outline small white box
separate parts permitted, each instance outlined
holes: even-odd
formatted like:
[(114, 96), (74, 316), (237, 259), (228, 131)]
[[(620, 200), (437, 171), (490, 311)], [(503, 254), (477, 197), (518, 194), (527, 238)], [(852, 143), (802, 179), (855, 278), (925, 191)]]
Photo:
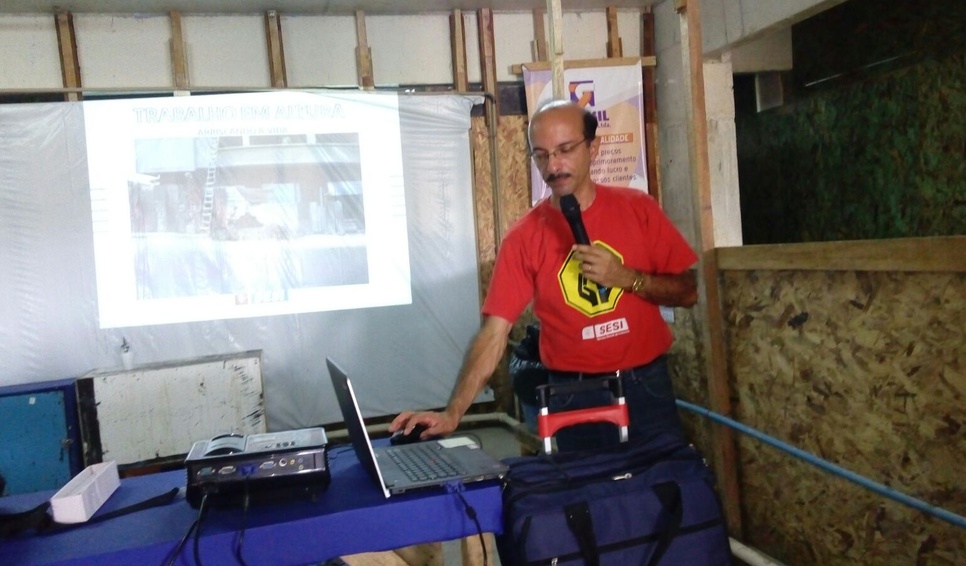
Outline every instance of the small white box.
[(80, 523), (89, 520), (94, 514), (114, 492), (120, 484), (116, 460), (90, 465), (79, 473), (54, 495), (51, 499), (51, 505), (54, 520), (59, 523)]

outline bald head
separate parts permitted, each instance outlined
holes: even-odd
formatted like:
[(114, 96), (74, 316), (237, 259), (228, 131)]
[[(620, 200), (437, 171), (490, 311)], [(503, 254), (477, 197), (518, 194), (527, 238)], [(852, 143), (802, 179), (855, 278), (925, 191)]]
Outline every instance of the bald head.
[(584, 139), (593, 140), (596, 136), (598, 121), (595, 115), (578, 104), (567, 100), (557, 99), (544, 102), (539, 106), (531, 117), (528, 127), (528, 141), (532, 148), (533, 140), (533, 132), (534, 124), (545, 119), (555, 118), (566, 120), (580, 120), (583, 124)]

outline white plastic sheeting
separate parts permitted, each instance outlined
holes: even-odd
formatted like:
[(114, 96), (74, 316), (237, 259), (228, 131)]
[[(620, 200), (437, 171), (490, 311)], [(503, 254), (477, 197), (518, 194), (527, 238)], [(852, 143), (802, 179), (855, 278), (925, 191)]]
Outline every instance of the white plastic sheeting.
[[(469, 141), (470, 109), (481, 99), (459, 95), (398, 95), (399, 122), (363, 136), (400, 132), (404, 197), (405, 214), (411, 303), (367, 308), (334, 300), (336, 310), (101, 328), (93, 229), (102, 211), (91, 202), (84, 103), (43, 103), (0, 106), (0, 345), (0, 386), (80, 376), (92, 370), (121, 367), (120, 346), (126, 339), (137, 365), (261, 349), (268, 430), (281, 430), (342, 421), (323, 362), (329, 354), (352, 374), (365, 416), (392, 414), (404, 409), (444, 406), (466, 347), (479, 325), (479, 292), (472, 191), (472, 166)], [(373, 103), (373, 109), (396, 103), (396, 93), (352, 93), (353, 104)], [(326, 220), (307, 208), (308, 226), (320, 232), (336, 232), (325, 227)], [(353, 181), (335, 181), (328, 192), (345, 195), (358, 190)], [(365, 166), (394, 162), (391, 155), (362, 155)], [(379, 191), (365, 189), (366, 208), (378, 209)], [(141, 145), (139, 160), (157, 164), (151, 157), (151, 144)], [(287, 185), (275, 183), (268, 193), (291, 196)], [(154, 183), (153, 176), (140, 173), (134, 182)], [(358, 230), (353, 236), (364, 239), (373, 226)], [(179, 229), (198, 235), (197, 218), (193, 227)], [(118, 155), (118, 169), (124, 169), (126, 156)]]

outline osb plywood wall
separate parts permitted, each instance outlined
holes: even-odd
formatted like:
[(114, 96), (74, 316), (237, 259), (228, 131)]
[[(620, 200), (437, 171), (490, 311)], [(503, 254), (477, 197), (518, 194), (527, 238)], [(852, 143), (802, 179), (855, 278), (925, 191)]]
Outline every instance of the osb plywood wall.
[[(470, 133), (475, 173), (474, 184), (481, 292), (480, 304), (485, 296), (496, 258), (497, 243), (512, 222), (521, 217), (530, 207), (530, 192), (529, 159), (526, 152), (526, 116), (501, 116), (493, 128), (484, 117), (473, 117)], [(505, 363), (499, 367), (491, 382), (496, 398), (496, 410), (513, 414), (514, 402)], [(523, 335), (522, 328), (528, 320), (524, 315), (514, 331), (514, 337), (518, 339)], [(493, 145), (497, 148), (495, 168), (497, 186), (494, 190), (494, 164), (491, 160)]]
[[(723, 280), (731, 385), (735, 398), (735, 418), (749, 426), (877, 482), (966, 517), (966, 297), (966, 272), (938, 272), (745, 270), (723, 272)], [(791, 565), (882, 564), (966, 564), (966, 530), (851, 483), (750, 437), (739, 435), (740, 473), (746, 542)]]
[[(674, 335), (674, 342), (669, 353), (669, 368), (675, 393), (678, 398), (705, 408), (710, 408), (708, 377), (704, 359), (705, 351), (699, 340), (699, 322), (692, 309), (676, 308), (674, 312), (674, 319), (670, 326)], [(707, 418), (679, 408), (679, 415), (689, 439), (703, 454), (713, 469), (715, 451), (712, 445), (713, 441), (711, 423)]]

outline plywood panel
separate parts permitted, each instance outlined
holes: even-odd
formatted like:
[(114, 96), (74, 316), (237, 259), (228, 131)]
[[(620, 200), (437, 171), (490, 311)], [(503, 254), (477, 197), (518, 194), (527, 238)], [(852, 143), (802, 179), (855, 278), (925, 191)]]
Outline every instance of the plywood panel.
[[(526, 118), (522, 116), (502, 116), (494, 133), (497, 155), (497, 167), (495, 180), (491, 159), (490, 133), (483, 118), (473, 118), (471, 136), (475, 176), (474, 196), (477, 212), (477, 228), (481, 273), (481, 290), (485, 293), (492, 271), (498, 245), (497, 239), (502, 237), (508, 227), (529, 209), (530, 195), (529, 163), (526, 151), (525, 133), (526, 129)], [(495, 206), (500, 206), (502, 222), (499, 227), (495, 226)], [(499, 183), (498, 200), (494, 201), (493, 182)]]
[[(759, 270), (724, 272), (725, 303), (732, 385), (739, 421), (869, 479), (966, 517), (966, 487), (962, 480), (962, 464), (966, 456), (966, 273)], [(962, 529), (867, 490), (745, 436), (738, 443), (747, 542), (790, 564), (961, 564), (966, 562), (966, 541)]]
[[(485, 118), (475, 117), (472, 122), (471, 139), (475, 173), (474, 187), (480, 275), (481, 305), (491, 278), (498, 246), (498, 242), (511, 224), (522, 216), (530, 208), (529, 160), (527, 156), (525, 139), (526, 121), (525, 116), (502, 116), (494, 130), (489, 130)], [(512, 413), (514, 404), (505, 364), (500, 365), (490, 384), (493, 388), (498, 409)], [(514, 336), (522, 336), (523, 328), (530, 319), (525, 313), (514, 332)], [(501, 225), (496, 227), (496, 206), (500, 207)], [(494, 145), (496, 149), (496, 162), (491, 161)], [(496, 182), (499, 189), (493, 189)]]

